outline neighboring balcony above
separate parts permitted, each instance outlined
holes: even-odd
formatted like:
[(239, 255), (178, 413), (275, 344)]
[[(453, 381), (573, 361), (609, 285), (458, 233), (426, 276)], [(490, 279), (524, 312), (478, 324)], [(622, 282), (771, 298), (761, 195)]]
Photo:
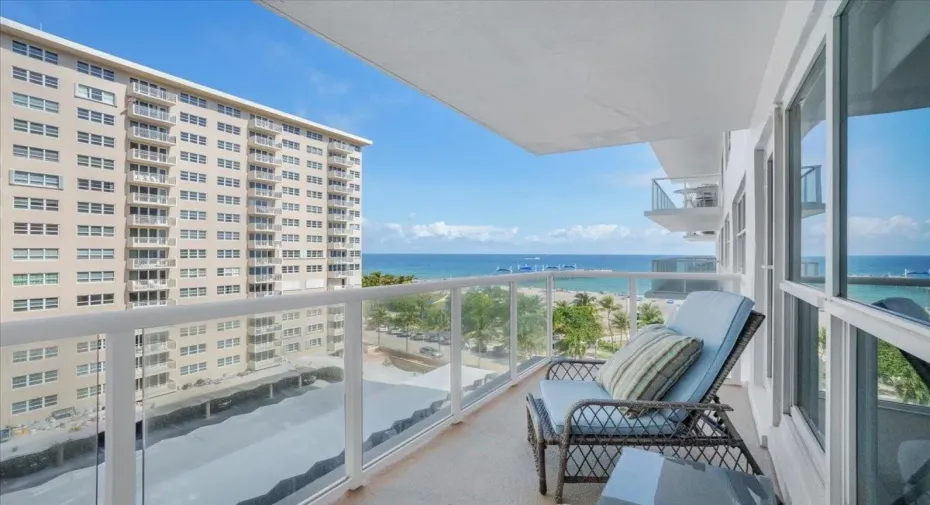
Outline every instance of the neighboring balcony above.
[(715, 231), (696, 231), (684, 234), (684, 239), (691, 242), (715, 242), (717, 237)]
[(251, 249), (277, 249), (282, 247), (282, 241), (260, 240), (250, 240), (248, 243), (248, 247)]
[(175, 247), (178, 239), (165, 237), (140, 237), (127, 237), (127, 247), (132, 248), (160, 248)]
[(707, 176), (679, 178), (661, 178), (653, 179), (652, 188), (652, 209), (644, 213), (645, 216), (671, 232), (689, 232), (716, 229), (723, 215), (720, 197), (719, 177), (715, 175)]
[(171, 187), (177, 185), (177, 177), (169, 176), (138, 171), (129, 171), (127, 174), (127, 182), (135, 184), (143, 184), (147, 185)]
[(281, 125), (268, 120), (267, 119), (255, 117), (250, 120), (248, 126), (249, 130), (257, 131), (268, 134), (276, 135), (282, 133), (283, 129)]
[(249, 223), (247, 229), (250, 232), (281, 232), (283, 228), (281, 227), (283, 226), (270, 223)]
[(282, 165), (282, 159), (273, 156), (260, 153), (250, 153), (249, 156), (249, 163), (265, 166), (274, 167), (278, 167)]
[(354, 147), (347, 143), (340, 141), (335, 140), (331, 140), (328, 145), (329, 151), (334, 152), (346, 154), (350, 154), (355, 152)]
[(825, 213), (826, 209), (823, 197), (822, 178), (822, 174), (821, 165), (801, 166), (800, 183), (800, 192), (801, 212), (802, 218), (805, 218)]
[(169, 107), (175, 105), (178, 100), (178, 95), (156, 87), (147, 85), (137, 82), (133, 82), (129, 88), (128, 93), (133, 96), (145, 99), (147, 101), (158, 103)]
[(132, 162), (136, 162), (146, 164), (166, 167), (173, 166), (176, 161), (176, 157), (165, 153), (161, 153), (139, 149), (129, 149), (127, 152), (127, 159)]
[[(282, 182), (282, 176), (257, 170), (250, 170), (247, 177), (249, 181), (268, 183), (277, 183)], [(251, 156), (255, 156), (254, 154)]]
[(267, 257), (263, 258), (248, 258), (248, 267), (282, 265), (282, 258), (274, 257)]
[(328, 171), (329, 177), (332, 181), (334, 179), (339, 180), (343, 180), (347, 181), (352, 180), (351, 176), (348, 171), (338, 169), (330, 168)]
[(146, 107), (138, 104), (132, 104), (127, 110), (127, 116), (148, 122), (159, 124), (165, 126), (173, 126), (177, 124), (177, 117), (167, 112), (150, 107)]
[(175, 225), (177, 219), (165, 216), (157, 216), (132, 214), (127, 217), (129, 226), (160, 227), (171, 227)]
[(147, 280), (129, 280), (129, 292), (140, 292), (166, 290), (175, 287), (176, 281), (172, 279), (151, 279)]
[(176, 198), (163, 195), (135, 192), (130, 194), (129, 202), (133, 204), (137, 204), (155, 206), (159, 206), (172, 207), (176, 205)]
[(282, 143), (276, 142), (272, 139), (269, 139), (261, 136), (251, 135), (248, 140), (248, 146), (260, 149), (264, 149), (281, 150), (283, 147)]
[(254, 284), (261, 283), (280, 282), (283, 278), (282, 274), (262, 274), (258, 275), (248, 275), (248, 282)]
[(173, 146), (177, 144), (177, 137), (159, 131), (138, 127), (131, 127), (128, 132), (128, 137), (132, 140), (140, 141), (140, 142), (162, 146)]
[(248, 213), (255, 215), (267, 215), (274, 216), (281, 215), (283, 209), (269, 206), (263, 206), (249, 205), (248, 208)]
[(177, 263), (176, 259), (170, 258), (132, 258), (127, 260), (128, 267), (132, 270), (161, 269), (174, 268)]
[(268, 189), (254, 188), (250, 188), (248, 191), (248, 196), (251, 197), (264, 198), (281, 199), (283, 196), (282, 192)]
[(329, 156), (328, 160), (330, 165), (338, 167), (348, 168), (354, 166), (353, 162), (349, 158), (345, 156), (337, 156)]

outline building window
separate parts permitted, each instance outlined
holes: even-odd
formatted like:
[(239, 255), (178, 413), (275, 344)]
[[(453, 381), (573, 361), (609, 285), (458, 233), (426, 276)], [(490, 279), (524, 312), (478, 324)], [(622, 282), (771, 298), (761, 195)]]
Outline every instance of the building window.
[(180, 288), (180, 297), (182, 298), (203, 297), (207, 296), (207, 287), (193, 287), (191, 288)]
[(13, 251), (13, 261), (40, 261), (59, 260), (59, 249), (55, 248), (15, 248)]
[(207, 221), (207, 215), (206, 211), (180, 210), (180, 220), (190, 220)]
[(108, 170), (114, 170), (115, 166), (114, 160), (84, 155), (77, 155), (77, 165), (86, 167), (97, 168)]
[(115, 211), (115, 208), (113, 204), (106, 204), (91, 202), (78, 202), (77, 207), (77, 212), (80, 213), (90, 214), (113, 215)]
[(44, 285), (55, 285), (59, 284), (59, 273), (30, 273), (26, 274), (13, 274), (13, 287)]
[(94, 237), (113, 237), (115, 233), (115, 227), (111, 226), (81, 225), (78, 225), (77, 230), (77, 236)]
[(217, 213), (217, 222), (235, 223), (239, 223), (241, 218), (239, 214), (229, 213)]
[(190, 191), (184, 190), (180, 190), (180, 200), (194, 201), (205, 202), (207, 201), (207, 194), (203, 192)]
[(40, 161), (59, 162), (59, 152), (52, 150), (20, 145), (13, 145), (13, 157), (26, 158)]
[(38, 361), (46, 359), (50, 359), (58, 357), (58, 346), (51, 346), (49, 347), (29, 349), (30, 350), (14, 351), (12, 354), (12, 363), (14, 364), (26, 362)]
[(29, 186), (43, 188), (62, 189), (62, 182), (60, 177), (56, 175), (22, 171), (14, 169), (11, 173), (11, 185)]
[(197, 345), (184, 346), (180, 347), (180, 356), (185, 356), (198, 354), (206, 352), (206, 343), (196, 344)]
[(217, 195), (217, 203), (221, 204), (232, 205), (240, 205), (241, 201), (240, 197), (233, 196), (227, 195)]
[(185, 240), (206, 240), (207, 236), (207, 230), (180, 229), (180, 239)]
[(182, 268), (180, 271), (180, 278), (204, 278), (207, 276), (207, 272), (206, 268)]
[(323, 141), (325, 137), (321, 134), (307, 130), (306, 132), (306, 136), (312, 140)]
[[(930, 66), (930, 37), (927, 20), (930, 15), (930, 3), (899, 0), (883, 2), (852, 0), (841, 17), (840, 105), (840, 128), (845, 130), (845, 143), (840, 143), (839, 179), (844, 182), (846, 213), (839, 216), (840, 230), (845, 236), (846, 250), (842, 251), (845, 265), (839, 272), (841, 296), (869, 305), (891, 296), (903, 299), (895, 303), (880, 303), (877, 308), (893, 312), (918, 324), (930, 325), (930, 319), (922, 316), (930, 309), (930, 260), (930, 206), (926, 189), (930, 184), (928, 132), (930, 128), (930, 90), (927, 71)], [(880, 286), (875, 284), (874, 275), (881, 275), (885, 282)], [(913, 310), (914, 305), (922, 307), (922, 311)]]
[(227, 133), (235, 135), (240, 135), (241, 131), (240, 127), (228, 124), (221, 122), (217, 122), (217, 130)]
[(115, 277), (114, 275), (114, 271), (85, 271), (81, 272), (77, 272), (77, 283), (81, 284), (88, 283), (105, 283), (114, 282)]
[(300, 181), (300, 177), (299, 173), (284, 170), (281, 172), (283, 180), (284, 179), (296, 181)]
[(29, 70), (13, 66), (12, 69), (12, 77), (17, 80), (25, 81), (34, 84), (58, 90), (59, 82), (58, 78)]
[(207, 164), (207, 159), (206, 155), (183, 151), (180, 151), (180, 157), (181, 161), (202, 164)]
[(77, 296), (77, 307), (89, 306), (109, 305), (114, 303), (114, 294), (93, 294), (91, 295), (83, 295)]
[(59, 103), (55, 101), (40, 98), (14, 92), (13, 95), (13, 104), (19, 106), (41, 111), (57, 114), (59, 113)]
[(78, 179), (78, 189), (83, 190), (103, 192), (107, 192), (111, 193), (115, 191), (115, 183), (106, 181), (83, 179)]
[(100, 384), (81, 388), (76, 389), (76, 399), (83, 399), (94, 396), (99, 396), (105, 394), (105, 384)]
[(187, 132), (180, 132), (180, 138), (182, 142), (186, 142), (204, 146), (207, 144), (207, 137), (205, 136)]
[(291, 134), (300, 135), (301, 133), (301, 128), (286, 123), (282, 123), (282, 128), (284, 132), (293, 133)]
[(218, 157), (217, 162), (218, 167), (223, 168), (235, 170), (240, 170), (241, 166), (239, 161), (227, 160)]
[(115, 116), (113, 115), (78, 107), (77, 114), (78, 119), (84, 120), (105, 125), (112, 126), (115, 124)]
[(322, 163), (314, 161), (307, 161), (306, 166), (307, 164), (307, 168), (318, 170), (322, 170), (323, 167)]
[(28, 312), (35, 311), (54, 310), (58, 308), (58, 297), (49, 297), (47, 298), (38, 298), (13, 300), (13, 312)]
[(116, 97), (114, 93), (93, 87), (81, 84), (77, 84), (75, 94), (76, 97), (82, 98), (113, 106), (116, 106)]
[(734, 223), (736, 232), (735, 235), (735, 261), (734, 270), (739, 273), (746, 274), (746, 202), (744, 193), (738, 199), (734, 206)]
[(223, 367), (232, 365), (240, 363), (241, 359), (240, 355), (235, 355), (217, 359), (217, 367)]
[(203, 127), (207, 127), (207, 118), (184, 112), (180, 112), (180, 121), (186, 123), (195, 125)]
[(202, 325), (197, 325), (184, 327), (180, 328), (180, 332), (179, 333), (180, 337), (186, 337), (195, 336), (199, 335), (206, 334), (207, 328), (205, 324), (200, 324)]
[(207, 365), (206, 361), (201, 363), (183, 366), (180, 367), (180, 375), (183, 376), (195, 374), (205, 372), (207, 369)]
[(825, 207), (813, 202), (812, 192), (823, 186), (824, 173), (822, 169), (826, 155), (826, 115), (824, 102), (826, 90), (825, 55), (821, 53), (802, 84), (798, 95), (787, 110), (788, 129), (789, 211), (788, 229), (789, 235), (789, 280), (823, 287), (823, 267), (825, 248)]
[(13, 403), (11, 409), (11, 414), (16, 415), (51, 407), (58, 404), (58, 394), (46, 396)]
[(115, 146), (115, 138), (86, 132), (79, 132), (77, 134), (77, 141), (81, 143), (112, 148)]
[(76, 68), (78, 72), (111, 81), (115, 81), (115, 75), (114, 71), (95, 65), (81, 61), (77, 61)]
[(107, 259), (114, 259), (114, 249), (86, 248), (79, 248), (77, 251), (77, 259), (80, 260)]
[(203, 98), (193, 95), (187, 93), (181, 92), (179, 95), (179, 99), (182, 103), (186, 103), (192, 105), (203, 108), (207, 108), (207, 100)]
[[(241, 328), (241, 320), (232, 320), (230, 321), (223, 321), (217, 323), (217, 332), (229, 331), (235, 329)], [(237, 345), (238, 345), (238, 338), (236, 338)]]
[(180, 249), (180, 259), (207, 259), (207, 253), (205, 249)]
[(226, 231), (217, 231), (217, 240), (240, 240), (240, 232)]
[(55, 138), (59, 138), (59, 131), (58, 127), (41, 123), (23, 120), (13, 118), (13, 130), (19, 132)]
[(12, 389), (17, 389), (37, 386), (48, 383), (57, 382), (58, 378), (58, 370), (49, 370), (51, 371), (40, 372), (17, 376), (12, 376)]
[(217, 103), (217, 111), (222, 114), (228, 115), (233, 117), (240, 118), (241, 116), (241, 110), (234, 107), (219, 103)]
[(20, 54), (37, 60), (46, 62), (57, 65), (59, 61), (59, 57), (57, 53), (26, 43), (15, 40), (11, 40), (11, 48), (14, 53)]
[(217, 252), (217, 258), (222, 259), (237, 259), (241, 257), (241, 251), (237, 249), (218, 249)]
[(241, 287), (240, 285), (222, 285), (217, 287), (217, 295), (225, 295), (236, 294), (240, 293)]
[[(234, 347), (238, 347), (241, 342), (239, 336), (234, 338), (229, 338), (217, 341), (217, 348), (222, 349)], [(217, 329), (221, 332), (222, 330)]]
[(791, 297), (795, 304), (795, 320), (796, 362), (795, 404), (817, 440), (823, 447), (825, 430), (825, 417), (824, 413), (826, 382), (826, 330), (820, 322), (825, 319), (818, 308), (802, 300)]
[(95, 352), (106, 348), (106, 339), (96, 339), (91, 341), (79, 342), (76, 345), (76, 353)]

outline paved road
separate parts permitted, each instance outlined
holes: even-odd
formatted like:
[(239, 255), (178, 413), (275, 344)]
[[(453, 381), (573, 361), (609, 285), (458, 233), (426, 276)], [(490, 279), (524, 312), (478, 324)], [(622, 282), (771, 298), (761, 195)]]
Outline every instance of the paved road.
[[(418, 354), (420, 348), (427, 346), (438, 350), (443, 354), (441, 361), (447, 364), (450, 360), (450, 347), (446, 345), (414, 340), (400, 337), (383, 332), (380, 335), (380, 345), (379, 341), (378, 332), (365, 330), (364, 337), (366, 343), (392, 348)], [(481, 356), (471, 350), (463, 349), (463, 365), (472, 366), (494, 371), (506, 371), (509, 367), (509, 356), (496, 356), (491, 353), (482, 353)]]

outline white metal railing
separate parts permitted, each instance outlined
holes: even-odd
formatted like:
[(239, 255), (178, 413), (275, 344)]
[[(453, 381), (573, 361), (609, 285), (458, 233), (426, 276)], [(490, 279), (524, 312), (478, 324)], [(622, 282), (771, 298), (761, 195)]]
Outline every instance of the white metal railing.
[(130, 201), (133, 203), (142, 204), (147, 204), (169, 206), (174, 206), (176, 202), (176, 198), (171, 198), (165, 195), (154, 194), (133, 192), (135, 193), (131, 193), (131, 197)]
[(282, 281), (283, 277), (282, 274), (262, 274), (258, 275), (250, 275), (248, 280), (252, 283), (279, 282)]
[(329, 156), (329, 163), (336, 165), (347, 167), (353, 166), (352, 162), (348, 157), (342, 156)]
[(139, 291), (162, 290), (168, 289), (175, 286), (175, 281), (167, 279), (150, 279), (146, 280), (134, 280), (130, 282), (130, 291)]
[[(343, 367), (345, 429), (330, 431), (344, 434), (345, 474), (323, 494), (315, 496), (322, 499), (338, 497), (347, 490), (357, 488), (367, 478), (414, 451), (427, 433), (434, 433), (462, 419), (463, 413), (481, 406), (512, 384), (529, 376), (550, 360), (553, 346), (552, 314), (556, 279), (587, 278), (625, 280), (629, 282), (628, 309), (633, 333), (636, 329), (637, 299), (637, 280), (675, 279), (719, 281), (724, 284), (738, 284), (742, 277), (737, 274), (696, 273), (581, 271), (554, 271), (471, 277), (359, 289), (302, 292), (288, 296), (275, 296), (156, 308), (140, 311), (119, 311), (1, 322), (2, 347), (27, 345), (93, 335), (107, 340), (105, 354), (107, 369), (105, 447), (107, 463), (100, 493), (113, 498), (112, 503), (132, 503), (145, 481), (136, 477), (138, 468), (136, 437), (137, 409), (134, 378), (143, 374), (135, 368), (135, 336), (137, 329), (188, 325), (203, 322), (305, 310), (315, 307), (343, 306), (344, 325), (330, 333), (345, 334), (339, 344)], [(429, 428), (389, 449), (384, 455), (365, 463), (365, 439), (362, 416), (363, 396), (363, 365), (365, 360), (363, 303), (395, 297), (437, 292), (448, 292), (450, 338), (448, 347), (450, 388), (447, 413), (439, 415)], [(465, 404), (462, 377), (469, 368), (463, 364), (462, 307), (464, 289), (502, 285), (508, 288), (511, 320), (516, 316), (520, 283), (530, 283), (544, 294), (546, 324), (545, 349), (538, 360), (518, 368), (517, 325), (510, 323), (509, 370), (493, 379), (473, 403)], [(262, 359), (248, 358), (248, 369), (255, 370), (287, 362), (278, 355)], [(161, 365), (146, 365), (144, 375), (173, 366), (174, 361)], [(288, 365), (285, 371), (291, 373), (295, 367)], [(267, 325), (278, 329), (278, 322)], [(231, 392), (239, 388), (233, 383)], [(17, 457), (30, 456), (21, 452)]]
[(128, 152), (131, 160), (170, 165), (174, 165), (176, 158), (173, 156), (167, 154), (150, 151), (139, 149), (130, 149)]
[(332, 178), (343, 179), (347, 180), (352, 179), (348, 172), (344, 170), (334, 169), (329, 169), (329, 176)]
[(176, 124), (176, 116), (172, 115), (168, 112), (159, 110), (151, 107), (147, 107), (137, 104), (133, 104), (130, 110), (133, 115), (165, 123)]
[(172, 247), (176, 245), (176, 239), (165, 237), (140, 237), (128, 237), (127, 242), (127, 246), (131, 248), (148, 247)]
[(652, 182), (652, 210), (665, 210), (695, 208), (713, 208), (721, 206), (719, 193), (720, 187), (718, 175), (707, 175), (678, 178), (655, 178)]
[(142, 215), (134, 214), (129, 216), (129, 221), (131, 225), (138, 226), (172, 226), (174, 223), (174, 218), (164, 216)]
[(282, 212), (283, 209), (269, 206), (264, 206), (252, 205), (248, 207), (248, 212), (252, 214), (267, 215), (280, 215)]
[(274, 182), (282, 182), (282, 177), (271, 173), (261, 172), (263, 171), (251, 170), (248, 175), (249, 178), (261, 181)]
[(272, 257), (265, 257), (261, 258), (248, 258), (248, 266), (263, 266), (278, 265), (282, 264), (282, 258)]
[(250, 188), (248, 194), (249, 197), (271, 198), (278, 199), (282, 198), (283, 194), (282, 192), (276, 191), (270, 189), (254, 188)]
[(176, 177), (171, 177), (164, 175), (138, 171), (130, 171), (128, 174), (129, 181), (133, 183), (143, 183), (174, 186), (176, 184)]
[(253, 135), (249, 137), (249, 143), (257, 145), (257, 146), (267, 148), (279, 150), (283, 148), (282, 143), (276, 142), (272, 139), (259, 136)]
[(131, 136), (138, 139), (148, 140), (153, 142), (174, 145), (177, 141), (176, 136), (172, 136), (166, 133), (146, 128), (136, 127), (131, 127)]
[(172, 268), (176, 266), (176, 260), (169, 258), (133, 258), (128, 260), (131, 269), (146, 269), (150, 268), (155, 269)]
[(171, 103), (176, 103), (178, 98), (177, 94), (169, 92), (160, 88), (144, 84), (137, 82), (133, 82), (131, 89), (132, 93), (138, 95)]
[(159, 300), (149, 300), (133, 302), (129, 302), (130, 308), (134, 309), (149, 308), (162, 307), (166, 307), (174, 304), (174, 300), (164, 299)]
[(271, 223), (248, 223), (248, 231), (262, 231), (277, 232), (281, 232), (283, 228), (282, 225), (278, 225)]
[(282, 159), (273, 156), (260, 153), (251, 153), (249, 156), (249, 161), (255, 163), (259, 163), (271, 165), (278, 166), (282, 164)]
[(262, 248), (280, 248), (282, 244), (282, 241), (264, 240), (249, 240), (248, 247), (253, 249)]
[(283, 129), (282, 125), (273, 122), (269, 120), (263, 118), (255, 117), (250, 120), (249, 124), (250, 128), (255, 128), (273, 132), (277, 133), (281, 133)]
[(355, 149), (349, 144), (341, 141), (331, 140), (329, 143), (329, 150), (335, 150), (347, 153), (355, 152)]

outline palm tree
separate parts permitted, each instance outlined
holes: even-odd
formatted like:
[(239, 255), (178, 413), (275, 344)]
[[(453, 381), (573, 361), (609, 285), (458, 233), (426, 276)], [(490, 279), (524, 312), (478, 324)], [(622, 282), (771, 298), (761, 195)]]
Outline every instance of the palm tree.
[(555, 307), (557, 308), (561, 308), (568, 307), (570, 303), (564, 300), (560, 300), (555, 302)]
[(503, 328), (499, 305), (493, 297), (493, 293), (489, 291), (468, 292), (463, 298), (462, 315), (463, 334), (466, 340), (473, 342), (476, 346), (476, 352), (478, 359), (478, 366), (481, 367), (481, 353), (486, 351), (490, 344), (501, 339), (503, 334)]
[(553, 332), (562, 336), (557, 344), (558, 348), (562, 353), (572, 356), (584, 356), (590, 346), (598, 341), (603, 333), (602, 329), (593, 310), (588, 307), (574, 306), (558, 307), (553, 316)]
[(608, 322), (608, 330), (610, 333), (612, 343), (614, 341), (613, 334), (613, 326), (611, 323), (611, 314), (615, 311), (621, 310), (620, 306), (616, 301), (614, 297), (610, 295), (605, 295), (597, 302), (601, 310), (606, 311), (606, 319)]
[(381, 328), (390, 322), (390, 315), (385, 307), (380, 304), (376, 304), (371, 310), (368, 318), (368, 322), (370, 326), (370, 329), (376, 329), (378, 338), (377, 345), (380, 346)]
[(637, 319), (638, 328), (651, 324), (664, 324), (664, 317), (658, 306), (652, 302), (647, 302), (638, 306)]
[(592, 296), (585, 292), (576, 293), (572, 304), (576, 306), (594, 306), (596, 302), (596, 297)]
[(629, 331), (629, 317), (627, 313), (620, 311), (613, 314), (613, 318), (609, 320), (611, 327), (619, 331), (622, 337), (627, 335)]

